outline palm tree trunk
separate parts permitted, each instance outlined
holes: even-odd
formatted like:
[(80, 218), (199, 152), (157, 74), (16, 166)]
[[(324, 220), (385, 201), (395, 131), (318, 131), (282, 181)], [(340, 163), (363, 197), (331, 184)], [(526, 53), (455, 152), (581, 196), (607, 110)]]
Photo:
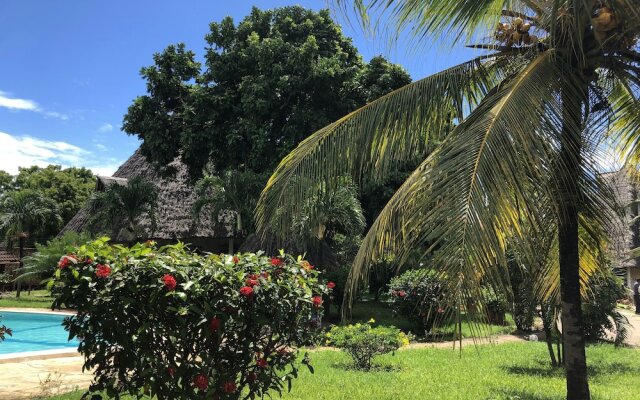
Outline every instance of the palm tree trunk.
[[(25, 239), (24, 235), (21, 234), (19, 237), (19, 265), (20, 271), (23, 267), (23, 261), (24, 253)], [(21, 290), (21, 285), (22, 283), (19, 279), (17, 282), (16, 294), (16, 298), (20, 298)]]
[(563, 97), (563, 128), (559, 162), (557, 170), (559, 187), (558, 200), (558, 227), (561, 303), (561, 316), (564, 345), (564, 357), (566, 373), (567, 400), (590, 400), (590, 395), (588, 381), (584, 335), (583, 331), (579, 274), (578, 221), (578, 207), (580, 203), (580, 162), (581, 140), (578, 130), (582, 124), (581, 119), (583, 102), (578, 101), (565, 91)]

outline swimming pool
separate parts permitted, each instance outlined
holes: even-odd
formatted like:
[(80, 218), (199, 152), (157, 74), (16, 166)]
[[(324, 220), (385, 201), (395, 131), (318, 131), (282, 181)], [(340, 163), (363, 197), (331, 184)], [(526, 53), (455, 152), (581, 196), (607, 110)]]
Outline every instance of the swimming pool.
[(61, 324), (66, 315), (28, 312), (0, 311), (0, 323), (13, 330), (13, 336), (6, 336), (5, 341), (0, 343), (0, 354), (19, 353), (26, 352), (69, 348), (70, 349), (77, 348), (77, 340), (68, 341), (68, 333)]

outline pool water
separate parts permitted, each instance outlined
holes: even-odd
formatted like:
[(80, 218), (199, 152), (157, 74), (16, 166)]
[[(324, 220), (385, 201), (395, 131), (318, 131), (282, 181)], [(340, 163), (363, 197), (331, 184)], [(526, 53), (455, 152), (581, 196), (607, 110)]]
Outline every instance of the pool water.
[(0, 311), (0, 325), (4, 325), (12, 330), (13, 336), (5, 336), (5, 341), (0, 343), (0, 354), (17, 353), (23, 352), (70, 348), (77, 348), (77, 340), (68, 341), (68, 332), (63, 329), (62, 322), (66, 316), (53, 314), (18, 312)]

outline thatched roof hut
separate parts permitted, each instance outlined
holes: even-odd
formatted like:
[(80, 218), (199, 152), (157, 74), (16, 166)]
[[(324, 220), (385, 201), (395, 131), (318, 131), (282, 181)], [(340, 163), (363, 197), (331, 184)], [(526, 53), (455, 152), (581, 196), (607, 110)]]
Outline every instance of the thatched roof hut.
[[(194, 189), (189, 183), (186, 166), (177, 160), (170, 165), (175, 171), (173, 177), (162, 177), (145, 158), (138, 149), (111, 177), (98, 176), (96, 180), (96, 191), (102, 191), (114, 184), (126, 185), (129, 179), (139, 176), (155, 185), (158, 193), (155, 230), (151, 230), (151, 221), (145, 214), (137, 222), (140, 233), (134, 240), (145, 240), (152, 239), (162, 243), (174, 242), (179, 240), (191, 244), (200, 249), (208, 251), (228, 251), (229, 243), (233, 243), (235, 234), (230, 214), (221, 214), (217, 224), (212, 223), (210, 218), (204, 215), (197, 222), (192, 211), (196, 196)], [(89, 224), (91, 212), (88, 204), (69, 221), (59, 234), (69, 231), (91, 231)], [(110, 235), (115, 242), (128, 242), (132, 240), (121, 232)]]
[(638, 184), (630, 179), (624, 170), (622, 170), (603, 174), (602, 176), (615, 192), (619, 205), (623, 206), (627, 209), (624, 217), (615, 219), (612, 223), (612, 232), (610, 232), (611, 242), (609, 248), (609, 253), (615, 267), (619, 269), (623, 274), (626, 282), (630, 287), (635, 279), (640, 278), (640, 258), (629, 258), (629, 251), (634, 248), (640, 247), (640, 225), (638, 222), (631, 224), (633, 218), (639, 214), (638, 204), (633, 203), (639, 200), (639, 191)]

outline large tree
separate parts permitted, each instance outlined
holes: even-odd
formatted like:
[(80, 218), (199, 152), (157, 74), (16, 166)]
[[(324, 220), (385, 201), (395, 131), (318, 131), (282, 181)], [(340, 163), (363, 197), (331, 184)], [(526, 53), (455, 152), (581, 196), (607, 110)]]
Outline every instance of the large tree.
[[(58, 165), (50, 165), (46, 167), (35, 166), (20, 168), (11, 185), (13, 190), (33, 190), (54, 201), (57, 205), (63, 224), (67, 223), (79, 210), (86, 202), (95, 187), (95, 177), (89, 169), (73, 167), (63, 168)], [(41, 234), (48, 236), (57, 234), (57, 228)]]
[(375, 57), (368, 63), (363, 62), (356, 49), (325, 10), (317, 12), (296, 6), (263, 11), (256, 8), (237, 25), (230, 16), (219, 23), (212, 23), (206, 39), (208, 45), (203, 65), (196, 61), (195, 53), (186, 49), (184, 44), (172, 45), (154, 56), (155, 65), (143, 68), (141, 74), (147, 82), (147, 95), (136, 98), (124, 118), (124, 130), (143, 139), (141, 150), (148, 160), (163, 168), (179, 156), (188, 167), (193, 177), (199, 177), (206, 165), (215, 175), (229, 169), (270, 174), (279, 160), (304, 138), (314, 131), (360, 106), (411, 81), (409, 75), (399, 66), (391, 64), (382, 57)]
[[(415, 33), (415, 37), (456, 43), (472, 39), (486, 54), (421, 80), (385, 96), (315, 132), (282, 160), (258, 203), (257, 222), (261, 231), (277, 229), (288, 233), (293, 218), (318, 185), (306, 185), (309, 179), (329, 183), (347, 173), (363, 181), (381, 179), (412, 158), (432, 150), (386, 205), (367, 234), (351, 272), (349, 288), (353, 294), (369, 260), (390, 251), (401, 255), (415, 248), (424, 248), (426, 253), (437, 248), (433, 256), (451, 292), (464, 304), (468, 298), (481, 297), (480, 281), (500, 284), (500, 270), (507, 266), (506, 247), (510, 240), (525, 244), (518, 250), (534, 259), (536, 246), (528, 245), (526, 234), (538, 235), (553, 230), (559, 276), (554, 276), (560, 288), (568, 399), (590, 399), (581, 310), (581, 255), (591, 243), (600, 243), (602, 230), (590, 228), (606, 226), (612, 193), (598, 176), (598, 161), (605, 137), (610, 134), (637, 169), (640, 133), (640, 8), (636, 0), (587, 1), (583, 0), (376, 0), (356, 2), (358, 11), (388, 19), (393, 30)], [(457, 125), (440, 145), (435, 145), (453, 121)], [(578, 232), (586, 232), (594, 240), (581, 240)]]

